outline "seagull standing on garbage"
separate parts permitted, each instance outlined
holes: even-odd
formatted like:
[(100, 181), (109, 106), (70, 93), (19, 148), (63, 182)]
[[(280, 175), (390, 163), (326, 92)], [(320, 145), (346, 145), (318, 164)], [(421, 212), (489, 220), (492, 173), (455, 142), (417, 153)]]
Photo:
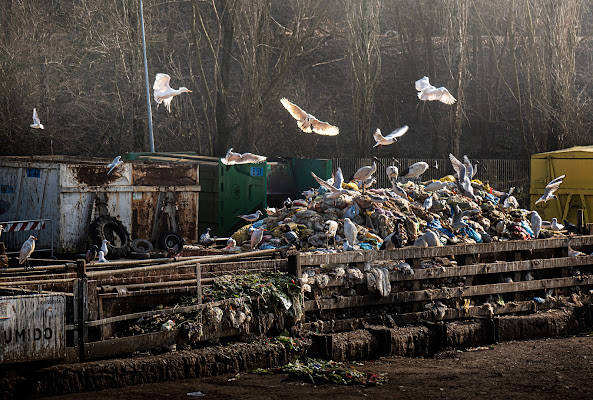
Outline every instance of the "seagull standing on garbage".
[(105, 258), (105, 254), (104, 251), (100, 250), (98, 254), (98, 262), (101, 263), (105, 263), (109, 261)]
[(285, 98), (282, 98), (280, 101), (285, 108), (297, 122), (297, 126), (304, 132), (309, 133), (313, 132), (320, 135), (331, 136), (339, 135), (339, 128), (328, 123), (319, 120), (312, 115), (307, 113), (299, 107)]
[(123, 164), (123, 161), (121, 161), (121, 156), (116, 156), (113, 161), (109, 164), (107, 166), (109, 169), (107, 173), (108, 176), (115, 168), (121, 164)]
[(35, 250), (35, 241), (38, 239), (31, 235), (23, 244), (20, 250), (19, 255), (19, 265), (26, 262), (25, 266), (25, 270), (29, 270), (33, 268), (29, 266), (28, 259)]
[(534, 239), (537, 239), (542, 226), (542, 220), (541, 216), (536, 212), (538, 211), (532, 211), (530, 216), (530, 220), (532, 228), (534, 232)]
[(33, 111), (33, 124), (30, 124), (31, 129), (32, 128), (39, 129), (44, 129), (44, 128), (43, 124), (41, 124), (36, 108), (34, 108)]
[(415, 84), (416, 90), (418, 90), (418, 99), (425, 101), (434, 101), (436, 100), (448, 105), (452, 105), (457, 101), (450, 93), (445, 87), (441, 87), (437, 88), (433, 86), (429, 83), (429, 78), (425, 76), (421, 79), (416, 81)]
[(373, 138), (375, 139), (376, 143), (373, 147), (374, 148), (378, 146), (381, 148), (384, 145), (388, 145), (392, 144), (397, 141), (397, 138), (401, 137), (408, 131), (409, 127), (405, 124), (404, 126), (396, 129), (389, 134), (385, 136), (381, 135), (381, 131), (378, 127), (373, 134)]
[(377, 157), (373, 157), (373, 164), (370, 166), (364, 166), (360, 168), (354, 173), (350, 179), (350, 181), (361, 182), (363, 183), (358, 185), (362, 187), (364, 194), (364, 182), (373, 175), (376, 171), (377, 167), (376, 162), (377, 164)]
[(338, 223), (336, 221), (332, 220), (327, 220), (329, 221), (326, 221), (323, 227), (323, 231), (327, 239), (327, 244), (329, 247), (329, 243), (331, 239), (332, 245), (335, 244), (335, 236), (337, 232), (338, 227)]
[(255, 249), (259, 245), (263, 238), (264, 230), (263, 228), (258, 228), (253, 231), (251, 235), (251, 242), (250, 240), (251, 249)]
[(108, 253), (108, 248), (107, 244), (110, 243), (107, 239), (103, 239), (102, 242), (101, 249), (99, 250), (103, 251), (104, 256), (106, 256)]
[(564, 229), (564, 225), (558, 223), (557, 218), (552, 218), (551, 225), (551, 229), (555, 231), (560, 231), (560, 230)]
[(249, 222), (254, 222), (258, 220), (263, 214), (261, 211), (262, 210), (257, 210), (255, 213), (237, 216)]
[(402, 177), (407, 178), (415, 179), (421, 176), (424, 172), (428, 170), (429, 166), (426, 162), (418, 162), (411, 165), (405, 169), (402, 173)]
[(535, 202), (536, 205), (541, 202), (546, 202), (556, 197), (554, 193), (562, 183), (564, 178), (565, 178), (565, 175), (562, 175), (558, 177), (549, 182), (546, 186), (544, 190), (544, 194)]
[(433, 204), (433, 199), (432, 195), (429, 195), (425, 200), (423, 204), (423, 209), (424, 207), (425, 212), (428, 212), (431, 208)]
[(157, 106), (163, 102), (169, 113), (171, 110), (171, 102), (174, 96), (191, 91), (185, 87), (181, 87), (178, 89), (174, 89), (170, 87), (170, 81), (171, 77), (167, 74), (161, 73), (157, 73), (153, 86), (154, 96)]
[(343, 223), (344, 221), (344, 234), (347, 241), (348, 247), (349, 249), (353, 249), (356, 242), (357, 233), (358, 231), (356, 225), (348, 218), (344, 218)]

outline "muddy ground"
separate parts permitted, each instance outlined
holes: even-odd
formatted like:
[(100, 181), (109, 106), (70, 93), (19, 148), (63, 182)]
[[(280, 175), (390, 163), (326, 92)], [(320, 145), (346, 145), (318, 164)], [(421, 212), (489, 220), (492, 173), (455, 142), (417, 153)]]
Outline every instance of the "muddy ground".
[(201, 391), (204, 399), (280, 399), (337, 398), (341, 400), (365, 398), (384, 399), (509, 399), (513, 398), (530, 399), (593, 399), (593, 336), (571, 337), (573, 338), (507, 342), (473, 351), (452, 351), (441, 353), (430, 359), (391, 357), (361, 363), (355, 366), (358, 370), (387, 374), (389, 381), (383, 385), (369, 388), (331, 385), (327, 384), (318, 386), (287, 379), (287, 375), (259, 375), (248, 373), (143, 385), (49, 398), (75, 400), (124, 398), (128, 400), (139, 399), (193, 399), (186, 393)]

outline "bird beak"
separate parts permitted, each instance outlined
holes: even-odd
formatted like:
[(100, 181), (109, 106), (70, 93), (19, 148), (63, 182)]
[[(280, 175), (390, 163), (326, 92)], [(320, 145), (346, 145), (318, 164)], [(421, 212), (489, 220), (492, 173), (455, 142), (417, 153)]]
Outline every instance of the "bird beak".
[(192, 93), (191, 89), (190, 91), (189, 89), (188, 92)]
[(33, 238), (34, 240), (38, 240), (38, 238), (34, 237)]

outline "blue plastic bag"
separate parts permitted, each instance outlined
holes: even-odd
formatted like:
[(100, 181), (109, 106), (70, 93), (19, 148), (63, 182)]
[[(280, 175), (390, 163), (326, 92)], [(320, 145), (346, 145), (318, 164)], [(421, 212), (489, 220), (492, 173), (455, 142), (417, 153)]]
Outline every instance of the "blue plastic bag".
[(472, 228), (468, 226), (469, 227), (464, 227), (460, 229), (460, 232), (466, 236), (476, 241), (476, 243), (482, 243), (483, 241), (480, 235)]
[(363, 250), (373, 250), (373, 248), (371, 244), (367, 243), (360, 243), (360, 248)]

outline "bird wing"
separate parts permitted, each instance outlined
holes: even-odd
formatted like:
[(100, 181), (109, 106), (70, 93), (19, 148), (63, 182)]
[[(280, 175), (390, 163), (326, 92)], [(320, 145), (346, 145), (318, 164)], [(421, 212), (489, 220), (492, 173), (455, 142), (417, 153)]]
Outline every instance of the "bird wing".
[(417, 91), (421, 92), (427, 88), (431, 87), (430, 83), (429, 82), (429, 78), (425, 76), (426, 77), (424, 77), (420, 79), (415, 82), (415, 87)]
[(38, 116), (38, 114), (36, 108), (34, 108), (33, 111), (33, 122), (35, 125), (39, 125), (40, 124), (40, 120)]
[(385, 139), (393, 139), (398, 138), (402, 136), (408, 131), (409, 127), (406, 125), (397, 129), (396, 129), (386, 136), (385, 135)]
[(267, 157), (253, 154), (251, 153), (243, 153), (245, 154), (241, 155), (241, 159), (242, 163), (261, 163), (267, 160)]
[(285, 98), (282, 98), (280, 101), (285, 108), (291, 115), (294, 118), (298, 121), (301, 121), (305, 119), (307, 115), (307, 113), (295, 104), (291, 102)]
[(159, 101), (156, 99), (157, 95), (167, 91), (171, 89), (170, 86), (170, 81), (171, 77), (167, 74), (161, 73), (157, 73), (153, 86), (154, 93), (155, 97), (155, 100)]
[(554, 183), (558, 181), (562, 181), (565, 177), (565, 175), (562, 175), (558, 177), (549, 182), (549, 184)]
[(381, 134), (381, 131), (378, 127), (374, 133), (373, 132), (373, 137), (377, 143), (378, 144), (380, 144), (378, 143), (386, 138)]
[(327, 189), (332, 192), (334, 192), (338, 190), (338, 189), (329, 184), (325, 181), (320, 178), (312, 171), (311, 170), (311, 174), (314, 179), (323, 187)]
[(465, 155), (464, 154), (463, 161), (466, 170), (466, 174), (469, 178), (471, 181), (471, 179), (475, 174), (473, 166), (471, 163), (471, 162), (467, 156)]
[(455, 103), (457, 101), (444, 86), (436, 89), (438, 92), (438, 98), (435, 100), (438, 100), (446, 104), (451, 105)]
[(450, 153), (449, 156), (449, 158), (454, 169), (457, 173), (460, 178), (461, 178), (460, 171), (463, 167), (463, 163), (460, 162), (455, 156)]
[(333, 186), (338, 189), (341, 189), (344, 181), (343, 173), (342, 172), (341, 167), (338, 167), (335, 174)]
[(320, 135), (330, 136), (334, 136), (339, 134), (339, 128), (328, 123), (314, 118), (311, 119), (311, 123), (312, 131)]

